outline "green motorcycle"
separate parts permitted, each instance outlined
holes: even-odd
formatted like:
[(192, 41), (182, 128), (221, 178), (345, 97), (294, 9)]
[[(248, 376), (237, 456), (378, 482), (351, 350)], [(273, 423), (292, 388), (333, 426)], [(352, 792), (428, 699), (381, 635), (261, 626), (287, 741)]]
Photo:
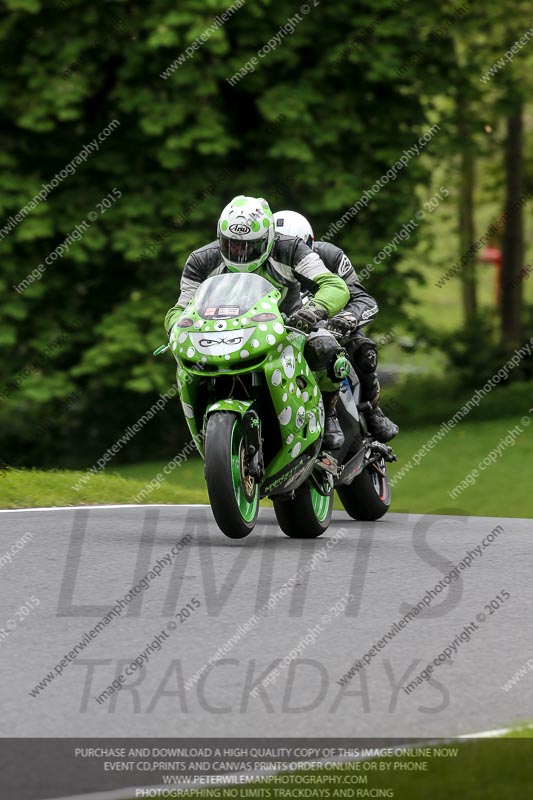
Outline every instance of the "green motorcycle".
[[(330, 525), (335, 485), (349, 514), (359, 519), (377, 519), (390, 507), (390, 490), (384, 462), (394, 457), (389, 446), (370, 442), (356, 403), (357, 378), (352, 368), (343, 382), (339, 418), (347, 439), (341, 454), (324, 453), (322, 447), (324, 408), (317, 382), (303, 355), (307, 335), (286, 325), (277, 305), (282, 295), (269, 281), (253, 273), (226, 273), (206, 279), (173, 328), (169, 345), (177, 361), (177, 383), (186, 420), (193, 438), (204, 461), (206, 483), (213, 514), (222, 532), (230, 538), (244, 538), (256, 525), (261, 497), (271, 498), (280, 528), (291, 538), (313, 538), (322, 534)], [(350, 486), (360, 479), (364, 480), (355, 498)]]

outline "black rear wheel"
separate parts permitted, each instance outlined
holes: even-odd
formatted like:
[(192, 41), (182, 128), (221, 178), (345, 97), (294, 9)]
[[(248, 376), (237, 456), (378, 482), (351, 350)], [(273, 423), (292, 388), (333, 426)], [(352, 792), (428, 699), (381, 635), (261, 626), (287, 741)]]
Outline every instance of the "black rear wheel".
[(205, 449), (205, 475), (211, 507), (217, 524), (223, 533), (230, 538), (243, 538), (250, 534), (256, 524), (259, 508), (259, 487), (254, 479), (247, 472), (247, 465), (244, 427), (239, 417), (231, 412), (216, 412), (209, 417), (206, 428)]
[(320, 484), (320, 490), (311, 477), (304, 484), (294, 491), (294, 497), (281, 496), (273, 497), (274, 509), (279, 526), (286, 535), (292, 538), (315, 538), (321, 535), (329, 526), (332, 514), (334, 494), (333, 488)]
[(356, 477), (350, 485), (336, 487), (339, 497), (347, 513), (354, 519), (362, 521), (373, 521), (381, 518), (389, 509), (391, 501), (391, 490), (385, 462), (381, 460), (377, 464), (379, 471), (375, 469), (373, 465), (364, 469), (361, 474)]

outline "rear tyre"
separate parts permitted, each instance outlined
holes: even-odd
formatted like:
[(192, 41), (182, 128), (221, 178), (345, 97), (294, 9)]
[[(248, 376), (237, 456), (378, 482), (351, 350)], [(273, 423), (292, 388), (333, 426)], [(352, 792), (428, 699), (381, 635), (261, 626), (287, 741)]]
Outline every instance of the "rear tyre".
[(364, 469), (361, 474), (356, 477), (350, 485), (336, 487), (339, 497), (347, 513), (354, 519), (362, 521), (374, 521), (381, 518), (389, 509), (391, 501), (391, 492), (389, 480), (384, 461), (378, 461), (378, 467), (386, 474), (383, 476), (370, 466)]
[(231, 412), (216, 412), (209, 417), (206, 428), (205, 447), (205, 475), (212, 511), (217, 524), (223, 533), (230, 538), (237, 539), (248, 536), (256, 524), (259, 508), (259, 487), (254, 478), (247, 474), (244, 427), (239, 417)]
[(331, 487), (327, 493), (320, 493), (313, 481), (309, 479), (294, 492), (294, 497), (278, 496), (272, 498), (276, 516), (279, 526), (286, 535), (292, 538), (310, 539), (320, 536), (330, 525), (333, 508), (334, 491)]

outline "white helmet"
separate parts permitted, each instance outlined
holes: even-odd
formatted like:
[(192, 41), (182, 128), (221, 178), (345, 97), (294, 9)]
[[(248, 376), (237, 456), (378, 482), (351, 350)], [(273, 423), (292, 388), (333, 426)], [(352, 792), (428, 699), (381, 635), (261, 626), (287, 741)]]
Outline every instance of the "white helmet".
[(307, 219), (300, 213), (288, 210), (274, 213), (275, 231), (290, 236), (298, 236), (311, 248), (313, 247), (314, 239), (313, 229)]
[(217, 233), (222, 259), (230, 271), (250, 272), (255, 270), (265, 262), (271, 253), (274, 242), (274, 225), (273, 216), (267, 201), (262, 198), (254, 198), (241, 195), (236, 197), (224, 208), (218, 222)]

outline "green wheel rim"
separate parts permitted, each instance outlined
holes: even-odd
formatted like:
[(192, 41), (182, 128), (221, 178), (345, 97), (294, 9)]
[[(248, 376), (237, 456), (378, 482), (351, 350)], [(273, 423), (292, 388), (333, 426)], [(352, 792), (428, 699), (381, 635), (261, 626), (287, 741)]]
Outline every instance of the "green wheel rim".
[(252, 500), (248, 500), (243, 485), (241, 475), (241, 451), (242, 435), (238, 435), (239, 421), (235, 421), (232, 429), (231, 442), (231, 468), (233, 488), (239, 511), (243, 519), (248, 523), (253, 521), (258, 505), (258, 487), (254, 484)]
[(328, 514), (330, 502), (330, 495), (324, 495), (318, 492), (318, 491), (311, 483), (310, 487), (310, 491), (312, 506), (316, 517), (319, 522), (324, 522)]

